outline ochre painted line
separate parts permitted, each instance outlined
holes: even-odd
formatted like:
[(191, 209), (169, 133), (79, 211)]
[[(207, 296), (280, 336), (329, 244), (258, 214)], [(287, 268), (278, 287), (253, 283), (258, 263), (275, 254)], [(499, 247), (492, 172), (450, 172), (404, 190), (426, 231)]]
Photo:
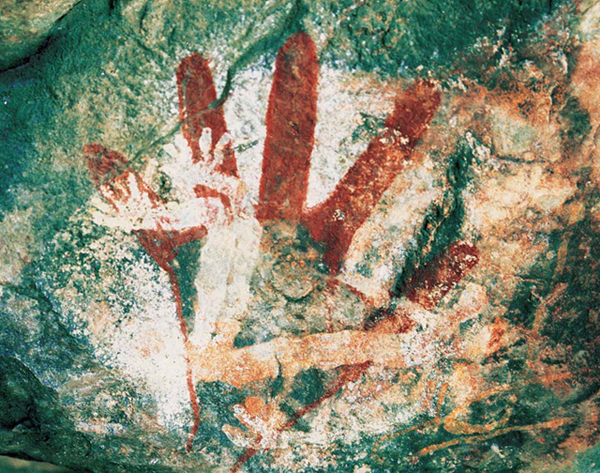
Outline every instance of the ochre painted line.
[(303, 220), (315, 241), (326, 243), (325, 261), (333, 271), (338, 271), (355, 233), (372, 212), (384, 193), (403, 169), (406, 161), (410, 158), (415, 147), (426, 131), (440, 102), (440, 95), (431, 82), (418, 82), (406, 89), (396, 101), (395, 109), (385, 123), (386, 130), (371, 142), (368, 147), (337, 185), (327, 200), (315, 207)]
[[(189, 144), (194, 162), (207, 159), (208, 157), (202, 156), (198, 141), (202, 134), (204, 128), (211, 128), (212, 146), (213, 151), (220, 139), (227, 131), (225, 119), (222, 105), (215, 105), (217, 98), (211, 71), (207, 60), (197, 53), (193, 53), (181, 61), (177, 71), (177, 81), (179, 101), (179, 111), (183, 134)], [(216, 171), (237, 177), (237, 166), (233, 150), (230, 146), (225, 152), (224, 160), (216, 169)]]
[(318, 61), (315, 46), (309, 35), (301, 32), (291, 36), (278, 53), (273, 81), (266, 117), (267, 134), (264, 147), (257, 216), (259, 220), (277, 219), (281, 218), (296, 219), (301, 215), (306, 199), (317, 112)]

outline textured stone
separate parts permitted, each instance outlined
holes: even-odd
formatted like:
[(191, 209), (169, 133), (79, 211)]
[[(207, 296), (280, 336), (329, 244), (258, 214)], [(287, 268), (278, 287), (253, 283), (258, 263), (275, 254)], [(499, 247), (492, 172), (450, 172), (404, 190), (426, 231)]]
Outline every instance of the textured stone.
[(46, 0), (42, 1), (28, 0), (5, 0), (0, 8), (0, 71), (19, 64), (37, 51), (51, 33), (61, 18), (76, 4), (78, 0)]
[[(598, 456), (598, 348), (600, 181), (597, 155), (600, 7), (594, 3), (477, 1), (472, 7), (461, 1), (351, 2), (84, 0), (76, 4), (32, 4), (17, 13), (38, 29), (5, 58), (10, 66), (32, 54), (58, 17), (72, 7), (43, 49), (22, 65), (0, 73), (0, 212), (0, 454), (50, 462), (79, 471), (107, 472), (470, 471), (594, 471)], [(2, 11), (2, 32), (15, 27), (14, 5)]]

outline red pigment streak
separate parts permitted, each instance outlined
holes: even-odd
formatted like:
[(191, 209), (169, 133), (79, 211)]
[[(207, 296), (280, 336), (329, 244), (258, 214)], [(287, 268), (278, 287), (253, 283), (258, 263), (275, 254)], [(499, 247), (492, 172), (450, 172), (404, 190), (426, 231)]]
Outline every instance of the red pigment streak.
[[(333, 396), (348, 383), (358, 380), (373, 362), (369, 361), (361, 364), (341, 366), (339, 375), (330, 384), (327, 388), (325, 393), (318, 399), (294, 413), (293, 417), (284, 424), (278, 430), (280, 433), (296, 425), (301, 418), (318, 407), (326, 400)], [(253, 447), (249, 447), (245, 451), (239, 458), (229, 473), (237, 473), (243, 464), (260, 451)]]
[(308, 34), (301, 32), (291, 36), (278, 53), (273, 81), (266, 117), (267, 134), (264, 147), (259, 199), (256, 216), (260, 221), (264, 220), (284, 218), (293, 220), (299, 218), (303, 209), (307, 194), (309, 173), (317, 114), (317, 100), (318, 62), (315, 46)]
[[(178, 232), (171, 235), (165, 231), (140, 231), (136, 233), (141, 244), (162, 269), (167, 272), (176, 306), (176, 310), (181, 332), (187, 351), (188, 335), (187, 325), (183, 315), (183, 306), (178, 278), (171, 264), (177, 253), (176, 248), (193, 241), (203, 238), (206, 234), (206, 230), (202, 228), (195, 228), (182, 232)], [(186, 363), (186, 379), (190, 402), (193, 413), (193, 423), (186, 446), (186, 451), (190, 452), (200, 424), (200, 408), (193, 380), (193, 374), (189, 357), (186, 353), (185, 359)]]
[[(193, 425), (186, 444), (186, 451), (190, 453), (193, 442), (199, 428), (200, 420), (200, 409), (194, 384), (191, 366), (189, 358), (186, 353), (185, 359), (186, 363), (186, 375), (188, 391), (193, 414)], [(172, 291), (176, 305), (177, 316), (180, 324), (180, 328), (186, 347), (188, 342), (188, 336), (187, 325), (183, 315), (183, 307), (180, 290), (179, 281), (173, 269), (167, 271), (171, 285)]]
[[(127, 180), (132, 173), (137, 182), (138, 188), (148, 196), (153, 206), (160, 202), (164, 202), (159, 195), (154, 192), (143, 180), (139, 174), (127, 168), (128, 161), (126, 157), (116, 151), (110, 150), (99, 144), (95, 143), (91, 143), (84, 146), (83, 150), (86, 155), (91, 178), (97, 188), (103, 185), (108, 185), (118, 200), (127, 197), (122, 193), (128, 191)], [(119, 186), (115, 186), (116, 183), (123, 183)], [(112, 206), (118, 210), (112, 201)]]
[(357, 288), (351, 285), (352, 284), (345, 283), (345, 285), (350, 291), (352, 293), (358, 297), (361, 301), (364, 304), (368, 307), (372, 307), (374, 306), (374, 302), (365, 294)]
[[(176, 311), (181, 333), (187, 350), (188, 334), (187, 325), (183, 315), (183, 308), (179, 280), (171, 263), (177, 255), (176, 249), (185, 244), (203, 238), (206, 234), (206, 228), (193, 228), (179, 232), (169, 232), (161, 229), (153, 230), (139, 230), (134, 232), (142, 246), (154, 260), (168, 275), (176, 307)], [(100, 145), (92, 143), (84, 147), (83, 150), (87, 157), (91, 178), (97, 187), (103, 184), (111, 185), (115, 180), (125, 179), (128, 173), (133, 172), (140, 189), (147, 194), (153, 203), (159, 202), (160, 198), (142, 179), (135, 171), (126, 170), (115, 177), (122, 167), (127, 165), (127, 159), (120, 153), (107, 149)], [(186, 353), (186, 378), (189, 396), (193, 414), (193, 423), (186, 446), (186, 451), (191, 452), (193, 440), (198, 430), (200, 422), (200, 408), (194, 384), (190, 360)]]
[[(183, 134), (189, 144), (194, 162), (208, 158), (202, 156), (198, 141), (202, 134), (203, 128), (210, 128), (212, 133), (212, 150), (227, 130), (223, 109), (221, 105), (215, 106), (213, 105), (217, 98), (211, 71), (208, 65), (208, 61), (197, 53), (193, 53), (181, 61), (176, 74), (179, 100), (179, 110)], [(218, 172), (237, 177), (237, 166), (233, 150), (230, 146), (226, 149), (223, 162), (214, 169)]]
[(417, 303), (427, 310), (433, 309), (439, 302), (479, 261), (478, 250), (475, 246), (465, 242), (453, 242), (445, 252), (435, 257), (427, 264), (415, 272), (401, 292), (411, 301)]
[[(171, 263), (177, 254), (176, 248), (193, 241), (203, 238), (206, 234), (206, 230), (202, 228), (196, 228), (182, 232), (178, 232), (171, 235), (165, 231), (140, 231), (136, 233), (141, 244), (162, 269), (167, 272), (176, 306), (176, 310), (181, 332), (187, 351), (188, 335), (187, 325), (183, 315), (183, 309), (179, 281)], [(186, 451), (190, 452), (200, 424), (200, 408), (193, 380), (193, 374), (189, 357), (186, 353), (185, 359), (186, 363), (186, 379), (190, 402), (193, 413), (193, 423), (186, 446)]]
[(305, 415), (312, 411), (322, 404), (325, 400), (329, 399), (348, 383), (355, 381), (360, 378), (365, 371), (373, 364), (370, 360), (361, 364), (353, 365), (346, 365), (339, 368), (340, 373), (328, 386), (325, 393), (318, 399), (311, 403), (305, 406), (294, 414), (293, 418), (283, 425), (280, 429), (281, 432), (296, 425), (299, 420)]
[(256, 448), (248, 447), (244, 452), (238, 459), (235, 464), (230, 471), (231, 473), (235, 473), (239, 471), (239, 470), (245, 463), (247, 461), (259, 452)]
[(207, 232), (205, 228), (201, 227), (197, 227), (177, 232), (171, 232), (163, 230), (139, 230), (134, 232), (143, 247), (161, 268), (167, 272), (172, 270), (171, 262), (177, 255), (177, 248), (191, 242), (199, 240), (206, 236)]
[(390, 115), (385, 124), (386, 130), (372, 141), (364, 152), (341, 180), (327, 200), (313, 209), (303, 220), (315, 241), (326, 243), (327, 248), (325, 261), (333, 271), (338, 271), (355, 233), (368, 217), (385, 192), (403, 168), (406, 161), (411, 155), (413, 150), (426, 131), (440, 102), (440, 94), (434, 88), (433, 83), (421, 81), (407, 88), (396, 102), (394, 112)]

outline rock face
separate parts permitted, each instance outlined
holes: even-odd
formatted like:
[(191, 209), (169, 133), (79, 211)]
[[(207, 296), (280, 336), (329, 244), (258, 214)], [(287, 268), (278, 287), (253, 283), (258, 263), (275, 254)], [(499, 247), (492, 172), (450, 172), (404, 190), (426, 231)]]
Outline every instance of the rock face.
[[(390, 1), (386, 2), (84, 0), (1, 7), (2, 45), (12, 44), (0, 69), (27, 61), (0, 74), (0, 169), (0, 455), (48, 462), (85, 472), (486, 471), (593, 471), (598, 461), (600, 330), (600, 169), (597, 144), (600, 121), (600, 4), (563, 2)], [(29, 57), (58, 18), (71, 8), (39, 53)], [(22, 40), (18, 20), (38, 26)]]
[(0, 71), (16, 66), (37, 51), (44, 42), (50, 35), (53, 29), (58, 29), (58, 21), (76, 4), (78, 0), (46, 0), (41, 2), (33, 0), (5, 0), (0, 8)]

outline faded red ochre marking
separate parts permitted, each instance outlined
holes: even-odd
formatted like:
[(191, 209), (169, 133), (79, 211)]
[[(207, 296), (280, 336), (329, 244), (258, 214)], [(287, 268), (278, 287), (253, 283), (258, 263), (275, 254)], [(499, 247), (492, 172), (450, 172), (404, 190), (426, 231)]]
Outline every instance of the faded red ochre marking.
[[(161, 231), (141, 231), (135, 232), (140, 242), (149, 254), (168, 275), (176, 307), (176, 311), (181, 333), (186, 347), (188, 342), (188, 333), (187, 324), (184, 318), (179, 280), (171, 263), (177, 255), (176, 249), (184, 244), (203, 238), (206, 234), (206, 229), (192, 229), (182, 232), (178, 232), (170, 236), (171, 232)], [(190, 453), (194, 438), (199, 428), (200, 420), (200, 408), (193, 380), (193, 374), (189, 357), (186, 352), (185, 358), (186, 366), (186, 380), (190, 402), (193, 413), (193, 424), (186, 445), (186, 451)]]
[(465, 242), (453, 242), (445, 252), (432, 259), (429, 263), (415, 272), (402, 292), (410, 300), (417, 303), (428, 310), (433, 309), (439, 302), (479, 261), (477, 247)]
[(194, 192), (197, 198), (208, 198), (212, 197), (215, 198), (219, 198), (224, 207), (225, 211), (231, 216), (233, 212), (231, 203), (231, 199), (223, 193), (204, 185), (196, 185), (194, 188)]
[[(128, 168), (128, 160), (121, 154), (115, 151), (108, 149), (97, 143), (91, 143), (83, 147), (83, 151), (87, 156), (87, 160), (91, 178), (95, 185), (99, 188), (103, 185), (108, 185), (118, 200), (125, 197), (122, 192), (127, 190), (127, 180), (131, 174), (135, 179), (140, 190), (147, 195), (154, 208), (160, 202), (164, 202), (143, 180), (138, 173)], [(111, 202), (116, 211), (118, 210), (113, 202)], [(115, 186), (116, 183), (123, 184), (119, 186)]]
[[(177, 79), (179, 102), (180, 119), (182, 123), (182, 131), (192, 151), (193, 161), (197, 162), (208, 157), (202, 157), (198, 141), (202, 134), (204, 128), (210, 128), (212, 133), (212, 150), (227, 130), (223, 109), (221, 105), (214, 105), (217, 99), (216, 92), (213, 81), (211, 71), (206, 60), (197, 53), (193, 53), (181, 61), (177, 71)], [(215, 170), (221, 173), (237, 177), (237, 167), (234, 153), (232, 148), (227, 147), (223, 161)]]
[[(455, 242), (443, 253), (433, 260), (412, 278), (408, 282), (406, 286), (406, 294), (415, 294), (411, 300), (430, 310), (437, 305), (443, 296), (463, 278), (478, 262), (478, 251), (476, 247), (464, 242)], [(313, 410), (341, 389), (348, 383), (359, 379), (368, 369), (372, 362), (367, 362), (362, 364), (342, 366), (338, 375), (328, 386), (324, 395), (320, 398), (296, 412), (291, 420), (282, 426), (279, 431), (282, 432), (296, 424), (299, 419)], [(414, 322), (409, 319), (407, 315), (400, 311), (390, 311), (380, 319), (365, 326), (365, 330), (372, 331), (394, 331), (398, 333), (405, 333), (414, 326)], [(235, 473), (253, 456), (259, 451), (252, 447), (247, 449), (232, 468), (231, 473)], [(436, 293), (432, 296), (427, 298), (425, 292), (429, 288)], [(445, 396), (446, 385), (440, 398)]]
[(370, 360), (361, 364), (341, 366), (339, 369), (339, 374), (329, 385), (323, 395), (318, 399), (297, 411), (290, 420), (283, 425), (280, 429), (281, 432), (296, 425), (301, 418), (318, 407), (326, 400), (333, 396), (348, 383), (358, 380), (367, 369), (373, 364)]
[(138, 230), (134, 232), (143, 247), (162, 269), (166, 271), (172, 270), (171, 262), (177, 255), (177, 248), (191, 242), (199, 240), (205, 237), (207, 233), (206, 229), (202, 227), (198, 227), (176, 232), (161, 230)]
[[(189, 396), (193, 414), (193, 424), (186, 445), (186, 451), (190, 453), (193, 442), (199, 428), (200, 420), (200, 409), (193, 380), (193, 375), (189, 358), (186, 352), (185, 360), (186, 362), (186, 378)], [(187, 347), (188, 337), (187, 325), (183, 315), (183, 307), (180, 290), (179, 281), (175, 273), (174, 269), (171, 268), (168, 272), (169, 279), (171, 284), (172, 290), (176, 305), (177, 316), (180, 324), (180, 330), (184, 339), (185, 346)]]
[(83, 151), (86, 155), (90, 176), (94, 184), (98, 187), (122, 172), (127, 164), (127, 159), (121, 154), (115, 151), (109, 150), (97, 143), (91, 143), (83, 147)]
[[(291, 419), (278, 428), (278, 432), (280, 433), (296, 425), (301, 418), (318, 407), (326, 400), (333, 396), (348, 383), (355, 381), (365, 372), (372, 363), (371, 361), (356, 365), (340, 366), (340, 373), (327, 388), (325, 393), (318, 399), (294, 413)], [(248, 447), (238, 459), (230, 471), (230, 473), (236, 473), (243, 465), (247, 461), (259, 452), (255, 447)]]
[(235, 473), (239, 471), (239, 470), (245, 463), (247, 461), (259, 452), (256, 448), (248, 447), (244, 452), (238, 459), (235, 464), (230, 471), (232, 472), (230, 473)]
[[(402, 169), (405, 161), (424, 134), (440, 101), (440, 95), (430, 82), (419, 82), (405, 91), (402, 98), (398, 100), (394, 111), (386, 122), (387, 131), (372, 142), (350, 170), (338, 184), (329, 198), (302, 219), (316, 241), (327, 243), (325, 259), (330, 268), (337, 271), (355, 232), (370, 214), (382, 195)], [(263, 189), (279, 184), (294, 169), (287, 169), (279, 162), (263, 164), (263, 174), (261, 182), (261, 200), (258, 212), (264, 218), (296, 218), (303, 207), (306, 196), (305, 189), (299, 206), (290, 210), (284, 206), (290, 199), (282, 200), (283, 193), (277, 194), (279, 206), (272, 209)], [(330, 384), (323, 396), (295, 413), (294, 417), (279, 430), (284, 431), (297, 423), (299, 419), (319, 406), (323, 401), (332, 396), (349, 382), (357, 379), (365, 373), (372, 362), (342, 367), (338, 376)], [(230, 472), (236, 472), (259, 451), (251, 446), (240, 457)], [(271, 176), (265, 177), (268, 167), (273, 169)], [(410, 327), (410, 323), (401, 323), (398, 328)], [(310, 166), (310, 151), (306, 158)], [(274, 95), (275, 86), (271, 94), (270, 103)], [(278, 161), (275, 154), (270, 161)], [(312, 151), (312, 128), (310, 146)], [(298, 200), (300, 194), (294, 194)], [(281, 172), (283, 176), (274, 172)], [(345, 218), (339, 219), (342, 214)]]
[[(203, 238), (206, 234), (206, 228), (193, 228), (179, 232), (170, 232), (163, 230), (138, 230), (134, 232), (142, 246), (161, 268), (167, 272), (171, 286), (181, 333), (186, 347), (188, 340), (187, 324), (183, 316), (183, 309), (179, 281), (174, 269), (171, 264), (177, 254), (176, 249), (184, 244)], [(122, 179), (129, 173), (133, 173), (141, 190), (146, 193), (153, 203), (159, 202), (160, 198), (142, 179), (135, 171), (125, 170), (115, 177), (122, 169), (118, 169), (127, 165), (127, 159), (119, 153), (105, 148), (97, 144), (91, 144), (84, 147), (83, 150), (87, 157), (91, 177), (97, 188), (104, 184), (110, 185), (115, 179)], [(189, 358), (186, 352), (186, 380), (193, 416), (193, 425), (186, 446), (186, 452), (191, 451), (193, 440), (198, 430), (200, 421), (200, 410), (193, 380), (193, 375)]]
[(299, 218), (305, 204), (317, 114), (317, 99), (318, 61), (314, 43), (308, 34), (301, 32), (290, 37), (278, 53), (266, 118), (267, 133), (264, 147), (259, 201), (256, 216), (260, 220), (285, 218), (293, 220)]
[(367, 149), (339, 182), (327, 200), (313, 209), (304, 221), (312, 236), (316, 241), (325, 243), (327, 247), (325, 261), (332, 270), (338, 271), (355, 233), (372, 212), (375, 206), (403, 168), (405, 162), (411, 155), (413, 150), (426, 131), (440, 102), (440, 95), (431, 82), (419, 82), (407, 88), (396, 102), (395, 109), (385, 123), (386, 130), (369, 144)]

